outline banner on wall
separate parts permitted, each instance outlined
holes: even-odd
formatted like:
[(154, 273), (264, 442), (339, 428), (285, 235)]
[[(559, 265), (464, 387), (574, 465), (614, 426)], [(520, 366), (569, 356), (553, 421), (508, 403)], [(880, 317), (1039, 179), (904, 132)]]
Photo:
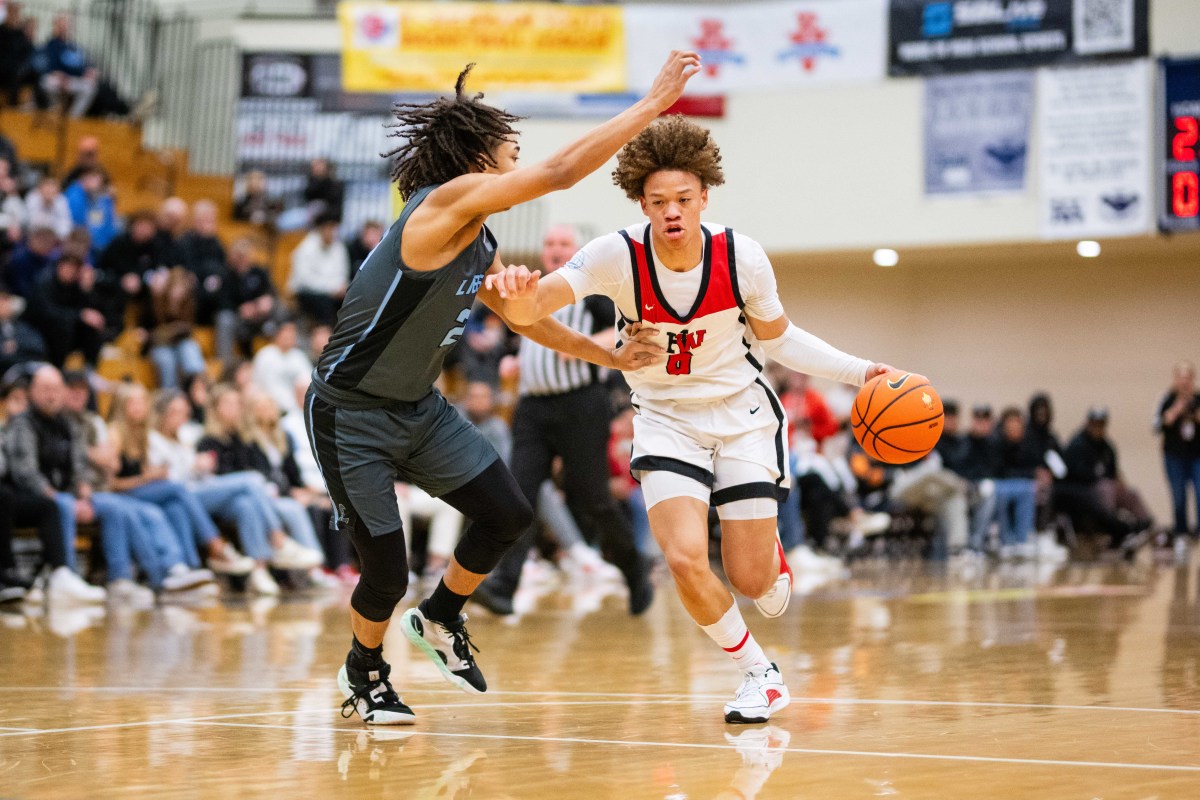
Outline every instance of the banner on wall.
[(508, 89), (573, 92), (620, 92), (626, 87), (624, 16), (621, 6), (568, 6), (539, 3), (513, 3), (343, 2), (337, 7), (342, 37), (343, 86), (347, 92), (448, 92), (467, 61), (477, 62), (470, 84), (477, 90), (497, 91)]
[(886, 39), (886, 0), (798, 0), (793, 2), (733, 3), (709, 6), (653, 5), (632, 4), (625, 6), (627, 55), (630, 90), (643, 92), (650, 87), (668, 53), (675, 48), (699, 51), (704, 69), (689, 82), (687, 94), (717, 94), (730, 91), (844, 82), (866, 82), (884, 78)]
[(891, 0), (889, 14), (888, 72), (894, 76), (924, 75), (971, 71), (1022, 68), (1108, 58), (1131, 58), (1149, 54), (1148, 0)]
[(1123, 64), (1064, 69), (1045, 69), (1038, 73), (1038, 104), (1041, 193), (1040, 208), (1042, 237), (1049, 239), (1135, 235), (1151, 230), (1153, 204), (1150, 198), (1150, 82), (1148, 62), (1142, 60)]
[(982, 73), (932, 78), (925, 81), (924, 130), (925, 156), (925, 191), (927, 195), (970, 194), (1024, 191), (1026, 183), (1026, 166), (1034, 98), (1034, 74), (1030, 71)]

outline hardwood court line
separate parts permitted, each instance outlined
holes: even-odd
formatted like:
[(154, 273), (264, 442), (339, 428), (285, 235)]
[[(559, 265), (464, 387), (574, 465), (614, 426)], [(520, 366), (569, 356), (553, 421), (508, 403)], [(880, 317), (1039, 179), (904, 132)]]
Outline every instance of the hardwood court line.
[[(928, 760), (935, 760), (1030, 765), (1194, 772), (1200, 773), (1200, 766), (1081, 761), (919, 753), (806, 748), (790, 748), (780, 748), (778, 752), (809, 754)], [(485, 739), (558, 743), (638, 746), (648, 747), (737, 750), (736, 745), (727, 744), (689, 743), (594, 739), (571, 737), (528, 736), (495, 734), (437, 732), (410, 729), (402, 731), (417, 735), (451, 738)], [(286, 730), (333, 733), (362, 733), (364, 728), (333, 728), (310, 726), (290, 726), (244, 723), (179, 720), (180, 724), (221, 727)]]
[[(1187, 715), (1200, 715), (1200, 709), (1180, 709), (1122, 706), (1061, 704), (1034, 704), (981, 701), (952, 701), (873, 698), (829, 698), (792, 695), (791, 701), (799, 703), (837, 705), (884, 705), (907, 706), (970, 707), (1012, 709), (1100, 711)], [(256, 693), (273, 692), (307, 693), (328, 690), (326, 686), (280, 688), (272, 687), (68, 687), (59, 686), (39, 687), (0, 687), (0, 692), (30, 692), (63, 691), (145, 693), (166, 692)], [(489, 690), (488, 695), (562, 697), (643, 698), (665, 701), (673, 699), (727, 701), (729, 695), (672, 693), (617, 693), (601, 692)], [(463, 695), (462, 690), (408, 688), (401, 691), (406, 695), (439, 694)]]

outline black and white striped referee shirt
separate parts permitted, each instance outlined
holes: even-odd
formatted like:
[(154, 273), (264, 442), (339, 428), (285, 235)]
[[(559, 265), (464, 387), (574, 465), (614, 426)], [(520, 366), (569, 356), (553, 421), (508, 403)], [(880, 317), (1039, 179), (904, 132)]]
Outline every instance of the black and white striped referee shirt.
[[(540, 396), (560, 394), (582, 388), (603, 379), (607, 371), (597, 366), (578, 359), (564, 358), (557, 352), (524, 337), (521, 342), (518, 355), (520, 371), (519, 392), (521, 396)], [(588, 297), (582, 302), (564, 307), (553, 314), (554, 318), (568, 327), (590, 337), (615, 325), (615, 310), (612, 301), (606, 297), (596, 295)]]

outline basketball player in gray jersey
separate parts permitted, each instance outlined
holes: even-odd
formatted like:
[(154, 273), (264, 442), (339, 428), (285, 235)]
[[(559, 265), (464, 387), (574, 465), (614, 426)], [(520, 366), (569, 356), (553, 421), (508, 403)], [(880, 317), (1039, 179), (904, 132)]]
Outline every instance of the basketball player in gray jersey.
[[(406, 204), (402, 214), (365, 261), (347, 293), (333, 333), (316, 366), (304, 409), (311, 445), (333, 502), (335, 523), (348, 533), (361, 561), (361, 579), (351, 598), (352, 646), (337, 679), (346, 701), (341, 712), (375, 724), (412, 724), (415, 715), (393, 689), (381, 647), (392, 613), (408, 588), (407, 554), (394, 492), (395, 480), (411, 483), (457, 508), (470, 522), (441, 581), (429, 597), (401, 617), (403, 631), (451, 683), (468, 692), (485, 692), (486, 682), (474, 660), (462, 610), (468, 598), (532, 521), (532, 511), (513, 477), (489, 443), (455, 411), (433, 387), (447, 353), (458, 342), (476, 297), (494, 310), (500, 307), (499, 287), (485, 287), (485, 275), (503, 272), (496, 240), (484, 224), (489, 215), (572, 185), (604, 164), (621, 147), (679, 98), (689, 78), (700, 69), (697, 53), (672, 51), (646, 97), (537, 165), (518, 169), (517, 118), (463, 93), (469, 65), (458, 78), (455, 96), (424, 105), (402, 104), (395, 108), (401, 145), (386, 155), (394, 159), (392, 175)], [(653, 330), (611, 351), (552, 319), (513, 329), (545, 346), (602, 366), (626, 371), (659, 362), (663, 350), (650, 342)]]

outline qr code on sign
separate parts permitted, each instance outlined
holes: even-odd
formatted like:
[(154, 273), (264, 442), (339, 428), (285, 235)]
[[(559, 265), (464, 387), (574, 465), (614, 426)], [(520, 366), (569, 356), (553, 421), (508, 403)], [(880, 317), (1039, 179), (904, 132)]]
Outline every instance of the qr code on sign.
[(1073, 13), (1074, 50), (1078, 54), (1085, 55), (1131, 51), (1134, 45), (1134, 0), (1074, 0)]

